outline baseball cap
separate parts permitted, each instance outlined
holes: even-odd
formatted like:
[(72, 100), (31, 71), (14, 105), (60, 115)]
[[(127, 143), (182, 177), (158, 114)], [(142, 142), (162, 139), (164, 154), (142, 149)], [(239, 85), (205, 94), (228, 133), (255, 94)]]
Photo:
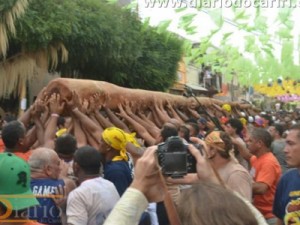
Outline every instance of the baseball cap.
[(251, 123), (255, 122), (254, 121), (254, 120), (253, 116), (249, 116), (248, 118), (248, 122)]
[(30, 169), (28, 164), (22, 159), (18, 157), (14, 154), (5, 152), (6, 153), (0, 153), (0, 201), (4, 204), (6, 208), (13, 210), (19, 210), (28, 208), (32, 206), (39, 205), (38, 201), (33, 194), (30, 187)]

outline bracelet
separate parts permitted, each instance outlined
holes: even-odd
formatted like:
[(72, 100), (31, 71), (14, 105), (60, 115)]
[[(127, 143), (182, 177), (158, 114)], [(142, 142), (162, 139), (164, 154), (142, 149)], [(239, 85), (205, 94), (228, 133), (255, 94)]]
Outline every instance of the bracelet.
[(51, 116), (56, 117), (58, 118), (59, 116), (59, 114), (53, 113), (52, 112)]

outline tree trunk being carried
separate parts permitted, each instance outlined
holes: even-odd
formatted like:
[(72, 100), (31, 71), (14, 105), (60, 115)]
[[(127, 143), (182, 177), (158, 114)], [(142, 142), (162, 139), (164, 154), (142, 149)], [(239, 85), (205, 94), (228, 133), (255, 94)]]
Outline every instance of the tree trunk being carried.
[[(102, 81), (87, 80), (79, 79), (59, 78), (51, 81), (43, 92), (48, 96), (54, 93), (59, 93), (62, 99), (70, 99), (74, 90), (77, 93), (80, 99), (84, 100), (84, 99), (88, 100), (92, 96), (98, 93), (101, 99), (97, 104), (103, 105), (108, 108), (114, 111), (118, 109), (118, 104), (123, 104), (127, 101), (134, 102), (139, 104), (139, 110), (143, 110), (153, 106), (153, 102), (158, 102), (164, 106), (168, 103), (177, 108), (184, 110), (191, 108), (197, 110), (199, 107), (197, 102), (193, 97), (187, 98), (182, 96), (161, 92), (126, 88)], [(221, 106), (226, 103), (230, 105), (238, 111), (243, 110), (248, 114), (252, 114), (258, 111), (249, 104), (242, 104), (231, 102), (224, 102), (216, 99), (204, 97), (198, 97), (199, 102), (209, 111), (215, 114), (217, 110), (225, 115), (225, 112), (222, 112), (223, 109), (214, 107), (213, 105)], [(39, 93), (38, 98), (43, 98), (43, 93)]]

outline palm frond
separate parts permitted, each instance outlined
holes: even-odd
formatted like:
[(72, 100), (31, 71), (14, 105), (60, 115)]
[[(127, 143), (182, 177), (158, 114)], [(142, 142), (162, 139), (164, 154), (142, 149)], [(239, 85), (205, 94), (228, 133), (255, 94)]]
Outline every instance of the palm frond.
[(21, 53), (0, 63), (0, 74), (3, 74), (0, 77), (0, 97), (7, 96), (12, 93), (16, 96), (20, 91), (20, 84), (21, 84), (36, 77), (43, 77), (47, 73), (47, 56), (46, 51), (41, 51), (34, 53)]
[(29, 0), (17, 0), (16, 2), (11, 9), (3, 13), (3, 15), (0, 21), (0, 55), (1, 55), (5, 58), (8, 47), (8, 33), (10, 33), (14, 36), (16, 32), (14, 23), (16, 19), (17, 19), (23, 15), (27, 6), (28, 6)]
[(48, 46), (49, 57), (50, 61), (51, 61), (50, 66), (51, 69), (55, 69), (57, 66), (59, 58), (59, 53), (61, 53), (61, 62), (67, 62), (68, 58), (68, 52), (63, 43), (61, 42), (59, 42)]

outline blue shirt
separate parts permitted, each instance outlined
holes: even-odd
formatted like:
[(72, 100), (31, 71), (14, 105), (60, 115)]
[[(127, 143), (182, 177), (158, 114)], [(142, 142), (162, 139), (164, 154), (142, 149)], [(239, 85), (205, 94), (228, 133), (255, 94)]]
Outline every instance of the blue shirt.
[(45, 179), (32, 179), (31, 182), (31, 188), (33, 192), (40, 204), (39, 206), (31, 207), (29, 210), (29, 217), (30, 219), (38, 221), (39, 223), (55, 225), (60, 225), (62, 224), (61, 219), (61, 213), (59, 208), (58, 208), (53, 200), (50, 195), (55, 195), (57, 192), (59, 185), (64, 186), (65, 184), (63, 180)]
[(123, 194), (130, 185), (132, 181), (131, 170), (130, 170), (128, 162), (124, 161), (109, 161), (111, 162), (107, 162), (104, 166), (104, 178), (112, 182), (115, 186), (120, 196)]
[(273, 207), (273, 213), (279, 218), (285, 222), (283, 223), (287, 225), (289, 224), (295, 224), (291, 222), (293, 221), (298, 223), (294, 223), (296, 224), (300, 224), (300, 175), (298, 169), (292, 169), (282, 176), (279, 182), (276, 190), (274, 202)]

